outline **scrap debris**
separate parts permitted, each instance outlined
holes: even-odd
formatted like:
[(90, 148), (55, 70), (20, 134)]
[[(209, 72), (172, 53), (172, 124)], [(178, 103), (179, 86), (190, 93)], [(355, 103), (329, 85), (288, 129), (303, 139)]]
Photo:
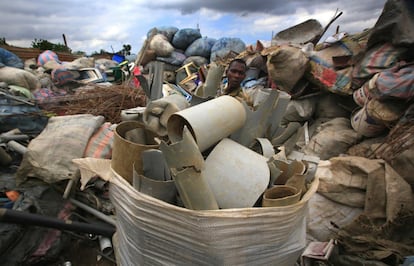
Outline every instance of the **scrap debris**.
[[(95, 254), (115, 264), (145, 263), (184, 264), (269, 264), (277, 262), (288, 265), (344, 265), (378, 263), (401, 264), (413, 254), (410, 223), (414, 216), (414, 163), (413, 77), (414, 19), (407, 1), (388, 0), (375, 26), (356, 34), (338, 31), (324, 40), (323, 36), (342, 12), (337, 11), (325, 28), (316, 20), (310, 19), (276, 34), (270, 44), (260, 41), (248, 46), (240, 38), (224, 37), (216, 40), (202, 36), (198, 28), (152, 27), (137, 57), (128, 59), (124, 54), (111, 54), (111, 58), (73, 57), (71, 62), (63, 63), (57, 52), (43, 51), (25, 62), (2, 46), (0, 55), (7, 56), (14, 64), (0, 69), (0, 205), (0, 221), (9, 221), (13, 227), (0, 226), (0, 232), (9, 237), (28, 224), (4, 217), (30, 211), (29, 219), (41, 219), (36, 224), (41, 227), (53, 220), (55, 231), (44, 229), (24, 231), (19, 242), (9, 246), (0, 245), (0, 253), (12, 252), (8, 264), (53, 261), (66, 243), (75, 239), (96, 244)], [(234, 94), (222, 95), (232, 84), (231, 71), (245, 72)], [(88, 230), (88, 226), (75, 230), (70, 226), (62, 226), (65, 222), (80, 226), (95, 225), (105, 231)], [(27, 250), (28, 258), (18, 254)], [(394, 32), (404, 33), (403, 38)]]

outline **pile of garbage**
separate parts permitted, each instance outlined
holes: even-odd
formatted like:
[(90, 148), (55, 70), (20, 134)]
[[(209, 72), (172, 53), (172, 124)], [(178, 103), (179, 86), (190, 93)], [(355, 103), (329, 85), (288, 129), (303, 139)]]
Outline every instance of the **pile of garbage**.
[[(37, 58), (23, 62), (14, 54), (1, 50), (0, 93), (0, 151), (4, 216), (2, 221), (22, 224), (22, 219), (10, 219), (17, 211), (60, 218), (52, 228), (99, 235), (101, 255), (123, 265), (131, 262), (171, 264), (253, 264), (308, 265), (315, 262), (348, 265), (373, 263), (399, 265), (414, 253), (411, 236), (414, 217), (413, 178), (414, 161), (413, 48), (413, 7), (408, 1), (388, 0), (374, 27), (354, 35), (342, 31), (322, 40), (327, 27), (312, 19), (275, 34), (269, 47), (260, 42), (248, 46), (238, 38), (223, 37), (218, 40), (201, 35), (200, 29), (168, 27), (150, 28), (145, 42), (137, 57), (130, 60), (79, 58), (71, 62), (61, 62), (53, 51), (45, 51)], [(48, 259), (46, 253), (55, 258), (67, 240), (66, 234), (53, 234), (54, 242), (40, 252), (45, 232), (26, 233), (21, 237), (36, 239), (29, 247), (28, 242), (0, 247), (0, 252), (13, 249), (26, 252), (7, 261), (11, 264), (21, 262), (33, 263)], [(239, 85), (250, 101), (218, 93), (227, 82), (227, 69), (235, 59), (246, 63), (245, 79)], [(71, 219), (81, 224), (76, 229), (58, 224)], [(16, 225), (2, 229), (9, 237), (22, 227)], [(43, 206), (46, 194), (56, 202), (51, 209)]]

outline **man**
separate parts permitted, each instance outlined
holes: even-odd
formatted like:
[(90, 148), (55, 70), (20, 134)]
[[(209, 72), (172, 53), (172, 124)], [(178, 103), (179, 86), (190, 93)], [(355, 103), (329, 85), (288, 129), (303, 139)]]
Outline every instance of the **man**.
[(221, 86), (218, 92), (218, 96), (225, 95), (233, 96), (239, 100), (244, 101), (250, 106), (252, 106), (252, 102), (249, 96), (245, 93), (243, 91), (240, 85), (243, 80), (245, 79), (246, 75), (247, 67), (245, 62), (241, 59), (233, 59), (228, 66), (226, 72), (227, 82)]

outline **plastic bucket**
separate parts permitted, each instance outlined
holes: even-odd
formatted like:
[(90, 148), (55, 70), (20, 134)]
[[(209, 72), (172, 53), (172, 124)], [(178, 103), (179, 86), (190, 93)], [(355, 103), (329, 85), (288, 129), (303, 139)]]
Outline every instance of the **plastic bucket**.
[(377, 136), (383, 132), (386, 127), (386, 126), (368, 115), (367, 111), (365, 106), (361, 108), (356, 110), (355, 110), (351, 117), (351, 125), (352, 127), (357, 133), (366, 137), (372, 137)]

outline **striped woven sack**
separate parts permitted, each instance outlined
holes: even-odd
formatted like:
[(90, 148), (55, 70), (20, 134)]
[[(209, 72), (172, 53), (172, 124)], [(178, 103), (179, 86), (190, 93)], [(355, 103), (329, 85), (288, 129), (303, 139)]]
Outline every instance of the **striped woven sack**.
[(105, 122), (92, 136), (89, 141), (85, 149), (84, 153), (84, 157), (89, 157), (105, 159), (111, 159), (112, 155), (112, 149), (114, 133), (112, 125), (110, 122)]
[(41, 53), (38, 57), (37, 64), (38, 66), (42, 66), (49, 61), (56, 61), (57, 63), (61, 63), (59, 59), (57, 54), (54, 52), (49, 50), (45, 50), (45, 51)]
[(397, 65), (387, 70), (380, 72), (376, 81), (376, 86), (370, 91), (370, 95), (374, 98), (379, 100), (392, 99), (397, 99), (409, 101), (414, 98), (414, 64), (403, 64), (401, 65), (397, 64)]

